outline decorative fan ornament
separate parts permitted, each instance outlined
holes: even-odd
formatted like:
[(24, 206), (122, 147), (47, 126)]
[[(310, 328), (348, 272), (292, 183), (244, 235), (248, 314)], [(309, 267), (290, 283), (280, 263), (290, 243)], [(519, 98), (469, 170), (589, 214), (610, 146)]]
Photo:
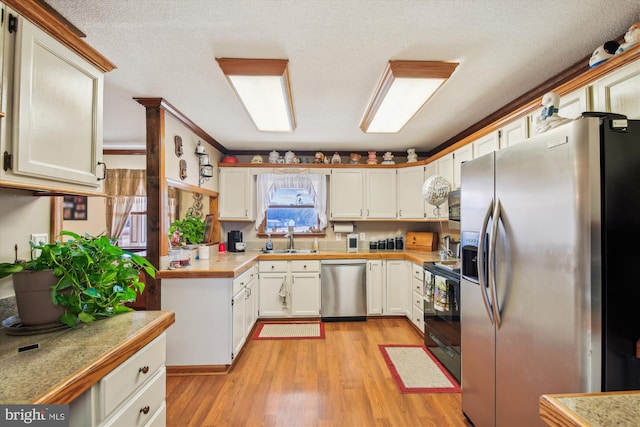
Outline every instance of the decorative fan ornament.
[(438, 207), (447, 200), (451, 189), (449, 182), (444, 177), (437, 175), (433, 175), (424, 182), (422, 189), (423, 196), (426, 202), (433, 206)]

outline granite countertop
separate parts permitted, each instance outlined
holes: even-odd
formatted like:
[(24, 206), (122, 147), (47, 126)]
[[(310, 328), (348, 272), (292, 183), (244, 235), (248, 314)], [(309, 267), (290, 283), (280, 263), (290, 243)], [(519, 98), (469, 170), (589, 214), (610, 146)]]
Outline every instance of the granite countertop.
[[(136, 311), (89, 323), (83, 323), (74, 329), (65, 329), (44, 334), (25, 336), (12, 336), (0, 329), (0, 404), (68, 404), (112, 370), (167, 329), (175, 320), (175, 313), (168, 311)], [(38, 348), (22, 351), (18, 350), (38, 345)]]
[(212, 251), (210, 258), (206, 260), (192, 261), (190, 265), (183, 268), (169, 269), (169, 257), (162, 257), (159, 270), (156, 277), (161, 279), (174, 278), (194, 278), (199, 277), (222, 278), (232, 278), (236, 277), (252, 265), (261, 260), (338, 259), (404, 259), (419, 264), (440, 261), (440, 254), (436, 251), (432, 252), (411, 250), (383, 250), (351, 252), (331, 250), (316, 253), (294, 254), (265, 254), (258, 251), (236, 252), (219, 253), (216, 251)]
[(540, 396), (540, 416), (549, 426), (576, 427), (590, 426), (597, 427), (614, 426), (623, 427), (627, 426), (634, 427), (640, 425), (640, 391), (630, 391), (626, 392), (614, 392), (546, 395)]

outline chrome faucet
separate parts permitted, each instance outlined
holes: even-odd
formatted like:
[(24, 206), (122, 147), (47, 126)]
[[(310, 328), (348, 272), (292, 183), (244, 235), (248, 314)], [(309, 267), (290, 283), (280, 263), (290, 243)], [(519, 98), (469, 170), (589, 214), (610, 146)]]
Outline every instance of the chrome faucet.
[(288, 226), (288, 231), (285, 235), (284, 237), (289, 239), (289, 250), (294, 250), (294, 227), (292, 226)]

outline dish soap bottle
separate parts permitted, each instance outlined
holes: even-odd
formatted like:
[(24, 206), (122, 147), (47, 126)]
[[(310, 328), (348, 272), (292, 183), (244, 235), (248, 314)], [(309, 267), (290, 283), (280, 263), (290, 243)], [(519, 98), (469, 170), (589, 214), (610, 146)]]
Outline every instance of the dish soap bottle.
[(266, 250), (273, 250), (273, 242), (272, 242), (270, 233), (267, 234), (268, 238), (266, 244)]
[(313, 247), (313, 251), (317, 252), (318, 250), (318, 238), (316, 238), (318, 237), (314, 238)]

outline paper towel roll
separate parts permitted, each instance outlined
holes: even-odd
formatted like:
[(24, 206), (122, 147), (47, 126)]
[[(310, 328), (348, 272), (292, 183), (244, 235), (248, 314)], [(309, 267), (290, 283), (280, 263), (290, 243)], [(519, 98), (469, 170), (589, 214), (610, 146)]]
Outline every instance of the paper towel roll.
[(352, 233), (354, 229), (354, 227), (353, 223), (334, 223), (334, 232), (337, 233)]

